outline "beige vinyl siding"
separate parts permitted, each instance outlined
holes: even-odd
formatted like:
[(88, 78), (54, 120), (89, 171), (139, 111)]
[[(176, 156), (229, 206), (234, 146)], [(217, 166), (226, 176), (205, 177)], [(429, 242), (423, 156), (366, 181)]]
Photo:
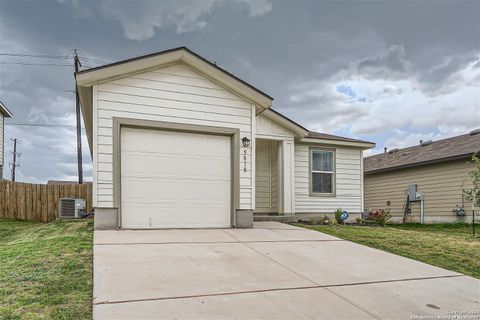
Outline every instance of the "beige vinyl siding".
[[(255, 107), (249, 102), (232, 93), (184, 64), (175, 64), (163, 68), (114, 80), (95, 86), (94, 93), (94, 138), (96, 165), (94, 169), (94, 176), (97, 185), (94, 191), (94, 202), (97, 207), (113, 207), (112, 162), (112, 133), (113, 117), (117, 117), (209, 126), (234, 128), (240, 130), (240, 136), (252, 139), (252, 114)], [(240, 209), (252, 209), (252, 182), (251, 165), (252, 157), (251, 148), (246, 148), (247, 152), (246, 171), (244, 173), (243, 148), (240, 166)]]
[[(279, 212), (291, 214), (293, 211), (292, 200), (293, 202), (293, 166), (293, 156), (294, 132), (268, 117), (262, 113), (256, 117), (256, 141), (268, 141), (269, 145), (269, 160), (264, 163), (270, 166), (265, 168), (256, 169), (256, 174), (261, 176), (268, 175), (269, 188), (265, 188), (262, 179), (257, 179), (256, 188), (259, 188), (260, 182), (260, 193), (256, 191), (256, 197), (261, 201), (260, 206), (256, 205), (256, 212)], [(281, 163), (287, 161), (287, 168), (282, 168)], [(280, 192), (283, 187), (284, 197), (282, 198)], [(279, 173), (282, 169), (284, 179), (279, 178), (283, 176)], [(267, 201), (268, 207), (261, 199), (268, 199), (263, 201)], [(284, 154), (285, 149), (287, 153)]]
[[(362, 208), (361, 161), (362, 161), (360, 148), (334, 147), (335, 151), (335, 195), (329, 196), (320, 196), (310, 195), (309, 188), (310, 181), (309, 162), (309, 147), (321, 148), (323, 146), (303, 144), (295, 144), (295, 213), (325, 213), (334, 212), (338, 207), (353, 213), (361, 212)], [(332, 149), (332, 146), (324, 147), (329, 150)]]
[[(365, 209), (368, 210), (372, 208), (386, 208), (389, 200), (392, 215), (398, 217), (403, 217), (407, 194), (407, 187), (411, 184), (417, 184), (417, 191), (424, 192), (425, 196), (424, 209), (425, 217), (435, 220), (434, 217), (447, 218), (456, 218), (452, 211), (457, 204), (462, 205), (462, 184), (471, 185), (471, 181), (468, 177), (468, 173), (472, 170), (472, 166), (466, 164), (467, 160), (457, 160), (446, 162), (426, 165), (380, 173), (366, 174), (364, 178), (364, 183)], [(412, 208), (412, 217), (418, 217), (420, 213), (420, 208), (419, 204), (414, 204)], [(466, 214), (471, 214), (471, 202), (465, 201)]]
[(255, 193), (255, 212), (270, 212), (271, 179), (270, 166), (270, 154), (269, 145), (268, 141), (256, 139), (256, 154), (255, 158), (256, 160)]
[(256, 174), (255, 178), (256, 184), (255, 202), (256, 206), (255, 211), (266, 213), (278, 211), (277, 205), (278, 195), (278, 167), (277, 163), (278, 157), (277, 141), (273, 141), (257, 139), (256, 142)]
[(278, 212), (278, 196), (279, 182), (278, 175), (279, 177), (278, 156), (278, 143), (272, 141), (271, 148), (271, 203), (271, 212)]
[[(0, 113), (0, 167), (3, 167), (4, 159), (4, 118), (3, 114)], [(0, 171), (0, 179), (2, 175)]]
[(259, 137), (283, 139), (287, 138), (292, 140), (295, 134), (290, 130), (286, 128), (265, 116), (264, 114), (261, 114), (256, 117), (256, 133)]

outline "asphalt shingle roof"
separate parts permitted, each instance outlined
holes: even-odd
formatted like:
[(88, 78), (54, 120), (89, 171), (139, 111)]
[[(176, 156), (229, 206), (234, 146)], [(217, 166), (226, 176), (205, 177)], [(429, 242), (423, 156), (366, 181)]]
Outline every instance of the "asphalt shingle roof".
[(269, 110), (289, 121), (299, 127), (307, 131), (307, 138), (316, 139), (320, 139), (338, 141), (350, 142), (374, 144), (373, 142), (355, 139), (339, 136), (328, 134), (310, 131), (301, 125), (272, 108), (269, 109)]
[[(364, 172), (368, 173), (391, 170), (398, 168), (413, 166), (433, 162), (437, 162), (463, 158), (467, 158), (476, 153), (480, 153), (480, 132), (473, 134), (466, 134), (433, 142), (426, 145), (418, 145), (401, 149), (395, 149), (388, 152), (379, 154), (364, 158)], [(476, 130), (471, 133), (478, 131)]]
[(307, 138), (318, 139), (332, 140), (339, 141), (352, 142), (365, 143), (369, 143), (373, 144), (373, 142), (355, 139), (339, 136), (328, 134), (316, 132), (309, 131), (307, 137)]

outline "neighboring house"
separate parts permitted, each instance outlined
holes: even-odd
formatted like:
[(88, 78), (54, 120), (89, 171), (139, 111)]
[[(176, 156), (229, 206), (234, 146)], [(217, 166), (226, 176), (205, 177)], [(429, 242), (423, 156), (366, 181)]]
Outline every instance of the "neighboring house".
[(12, 113), (6, 108), (4, 104), (0, 101), (0, 181), (3, 177), (4, 157), (4, 140), (5, 136), (4, 132), (5, 124), (5, 118), (8, 117), (12, 117)]
[[(469, 174), (473, 168), (468, 162), (474, 154), (480, 152), (480, 130), (475, 130), (470, 133), (434, 142), (430, 141), (425, 142), (421, 141), (419, 145), (402, 149), (398, 149), (364, 158), (365, 209), (390, 208), (393, 216), (392, 221), (402, 222), (406, 208), (408, 190), (409, 185), (417, 184), (417, 192), (424, 192), (424, 215), (426, 223), (463, 221), (471, 222), (472, 206), (470, 201), (466, 201), (463, 196), (462, 188), (471, 186), (471, 180)], [(414, 202), (410, 207), (410, 213), (406, 216), (408, 221), (418, 222), (420, 218), (420, 202)], [(463, 206), (467, 217), (458, 217), (453, 210)]]
[(93, 160), (93, 195), (96, 228), (165, 228), (240, 227), (250, 225), (252, 212), (292, 217), (329, 213), (340, 207), (350, 211), (353, 217), (363, 211), (362, 158), (363, 150), (373, 147), (374, 143), (312, 132), (270, 109), (273, 99), (264, 93), (186, 48), (182, 47), (79, 72), (76, 75), (88, 140)]

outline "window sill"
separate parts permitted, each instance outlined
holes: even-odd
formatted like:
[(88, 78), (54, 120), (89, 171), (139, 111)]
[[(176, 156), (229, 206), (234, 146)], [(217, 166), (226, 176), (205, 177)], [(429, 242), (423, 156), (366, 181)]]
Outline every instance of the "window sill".
[(309, 195), (311, 197), (328, 197), (332, 198), (336, 197), (336, 193), (318, 193), (310, 192)]

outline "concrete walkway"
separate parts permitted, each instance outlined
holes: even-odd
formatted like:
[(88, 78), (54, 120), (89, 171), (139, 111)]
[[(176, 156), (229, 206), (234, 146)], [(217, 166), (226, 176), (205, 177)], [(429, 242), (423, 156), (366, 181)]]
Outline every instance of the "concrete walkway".
[(94, 231), (94, 319), (331, 319), (408, 319), (412, 316), (438, 315), (443, 317), (451, 312), (475, 312), (480, 317), (480, 281), (460, 274), (343, 240), (321, 233), (275, 222), (257, 222), (255, 229), (246, 229), (115, 231)]

